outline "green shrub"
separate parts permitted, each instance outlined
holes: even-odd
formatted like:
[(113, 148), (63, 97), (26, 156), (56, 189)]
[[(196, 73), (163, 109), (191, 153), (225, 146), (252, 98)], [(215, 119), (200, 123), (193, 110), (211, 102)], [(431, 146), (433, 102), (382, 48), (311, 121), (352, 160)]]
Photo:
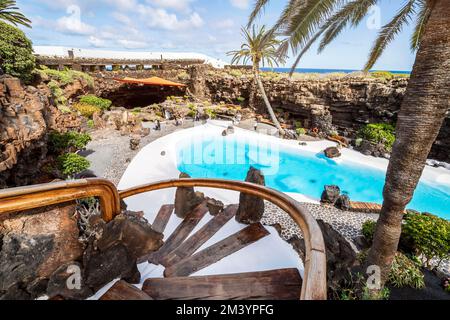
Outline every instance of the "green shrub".
[(38, 71), (43, 74), (44, 74), (50, 78), (50, 79), (58, 81), (61, 85), (65, 86), (66, 85), (71, 84), (76, 80), (85, 80), (88, 84), (89, 87), (94, 88), (94, 79), (89, 75), (85, 73), (78, 71), (67, 69), (62, 71), (50, 69), (42, 65)]
[(444, 290), (448, 293), (450, 293), (450, 277), (446, 278), (443, 282), (443, 284)]
[(404, 223), (402, 227), (402, 241), (410, 244), (417, 255), (425, 258), (426, 267), (430, 267), (430, 261), (435, 258), (441, 260), (448, 257), (450, 253), (450, 222), (436, 216), (427, 213), (423, 214), (417, 213), (407, 213), (404, 218)]
[(99, 108), (102, 110), (107, 110), (111, 107), (112, 103), (110, 100), (98, 97), (94, 95), (85, 95), (87, 96), (82, 96), (78, 101), (82, 104), (94, 106)]
[(64, 91), (61, 89), (59, 85), (56, 81), (53, 80), (48, 83), (48, 86), (52, 94), (53, 99), (57, 107), (58, 106), (66, 106), (67, 104), (67, 99), (64, 95)]
[(306, 130), (303, 128), (298, 128), (297, 127), (296, 132), (300, 137), (300, 135), (304, 135), (306, 134)]
[(370, 141), (374, 143), (383, 143), (388, 150), (391, 150), (393, 145), (395, 141), (395, 129), (393, 125), (382, 123), (378, 123), (374, 124), (369, 124), (363, 127), (358, 133), (358, 138), (363, 138)]
[(388, 279), (388, 282), (395, 287), (401, 288), (405, 287), (409, 287), (417, 289), (421, 289), (425, 287), (424, 276), (420, 269), (420, 265), (418, 265), (413, 261), (405, 255), (403, 253), (397, 252), (390, 271)]
[(243, 73), (239, 70), (232, 70), (228, 73), (232, 76), (235, 77), (239, 77), (239, 78), (243, 76)]
[(205, 114), (211, 119), (213, 119), (217, 117), (216, 111), (214, 109), (210, 108), (206, 108), (205, 110)]
[(393, 79), (394, 78), (394, 74), (388, 71), (375, 71), (370, 73), (370, 75), (374, 78), (389, 80)]
[(90, 166), (90, 162), (86, 159), (78, 154), (72, 153), (68, 153), (58, 157), (57, 160), (58, 167), (65, 176), (71, 177), (78, 173), (88, 169)]
[(184, 72), (180, 72), (177, 76), (177, 77), (179, 80), (183, 80), (186, 81), (190, 79), (190, 75), (187, 72), (183, 71)]
[(70, 150), (75, 151), (84, 149), (88, 143), (92, 140), (90, 135), (85, 133), (79, 133), (74, 131), (70, 131), (65, 133), (51, 132), (49, 135), (49, 139), (50, 149), (54, 152), (59, 153)]
[(75, 109), (77, 111), (83, 116), (87, 118), (92, 118), (93, 114), (97, 112), (101, 112), (101, 109), (98, 107), (90, 105), (78, 103), (72, 106), (74, 110)]
[(93, 129), (95, 128), (95, 124), (93, 120), (91, 119), (87, 121), (87, 124), (88, 128)]
[(21, 30), (4, 22), (0, 21), (0, 66), (3, 70), (6, 73), (19, 78), (27, 82), (33, 79), (33, 75), (32, 74), (35, 67), (35, 58), (33, 54), (32, 43)]
[(371, 243), (373, 241), (373, 237), (375, 232), (376, 224), (376, 222), (371, 220), (367, 220), (369, 221), (364, 222), (362, 226), (362, 232), (367, 241)]

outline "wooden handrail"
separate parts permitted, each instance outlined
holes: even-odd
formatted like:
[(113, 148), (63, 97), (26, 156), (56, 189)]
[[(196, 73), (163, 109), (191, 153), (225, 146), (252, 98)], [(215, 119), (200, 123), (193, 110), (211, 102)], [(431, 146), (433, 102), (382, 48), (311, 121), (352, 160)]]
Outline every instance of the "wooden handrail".
[(326, 275), (326, 259), (325, 246), (321, 230), (319, 226), (308, 210), (301, 206), (294, 200), (285, 194), (263, 186), (245, 182), (213, 179), (173, 179), (139, 186), (119, 192), (121, 199), (152, 191), (170, 188), (181, 187), (206, 187), (231, 190), (241, 192), (268, 200), (288, 213), (293, 219), (303, 232), (306, 250), (305, 257), (305, 267), (300, 300), (323, 300), (327, 298)]
[(132, 188), (119, 192), (113, 184), (107, 180), (99, 179), (83, 179), (85, 180), (65, 181), (46, 184), (0, 190), (0, 215), (52, 205), (90, 197), (99, 197), (102, 210), (102, 216), (105, 221), (110, 221), (121, 212), (120, 205), (120, 200), (133, 196), (152, 191), (170, 188), (183, 187), (205, 187), (232, 190), (260, 197), (273, 203), (290, 215), (303, 232), (306, 250), (305, 254), (304, 273), (300, 300), (323, 300), (327, 298), (326, 275), (326, 258), (324, 241), (320, 227), (308, 211), (289, 196), (270, 188), (246, 182), (211, 179), (179, 179), (163, 181)]
[(95, 197), (99, 198), (102, 211), (102, 216), (105, 221), (111, 221), (116, 215), (120, 214), (120, 198), (117, 190), (113, 183), (107, 180), (101, 179), (85, 179), (83, 180), (65, 181), (22, 187), (12, 188), (0, 190), (0, 215), (3, 214), (26, 210), (62, 203), (84, 198)]

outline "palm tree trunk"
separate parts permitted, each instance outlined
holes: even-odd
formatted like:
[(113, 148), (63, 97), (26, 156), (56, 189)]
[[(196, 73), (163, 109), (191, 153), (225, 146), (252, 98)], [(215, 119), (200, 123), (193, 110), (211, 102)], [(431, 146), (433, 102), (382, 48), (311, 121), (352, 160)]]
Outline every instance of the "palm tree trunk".
[(263, 84), (260, 77), (259, 68), (258, 64), (256, 64), (253, 68), (255, 80), (257, 84), (263, 98), (265, 104), (273, 123), (274, 123), (277, 129), (279, 130), (280, 136), (284, 136), (285, 135), (285, 131), (284, 130), (281, 126), (272, 108), (268, 98), (265, 91)]
[(404, 211), (407, 204), (411, 201), (414, 191), (417, 186), (433, 143), (437, 137), (446, 113), (450, 108), (450, 0), (436, 0), (435, 5), (425, 29), (404, 100), (398, 118), (396, 133), (397, 137), (389, 164), (383, 195), (384, 199), (382, 210), (375, 232), (373, 244), (366, 261), (367, 266), (374, 265), (381, 267), (381, 284), (384, 285), (397, 249), (401, 232), (401, 225)]

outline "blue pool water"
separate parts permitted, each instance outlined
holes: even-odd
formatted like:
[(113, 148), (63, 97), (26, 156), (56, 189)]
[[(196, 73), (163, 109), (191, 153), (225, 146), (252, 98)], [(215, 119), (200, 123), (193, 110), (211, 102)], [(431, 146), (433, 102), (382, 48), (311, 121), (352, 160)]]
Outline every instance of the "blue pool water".
[[(381, 170), (351, 162), (337, 163), (321, 154), (293, 149), (274, 150), (273, 146), (257, 146), (228, 137), (224, 138), (209, 138), (195, 144), (186, 144), (178, 149), (178, 169), (196, 178), (218, 178), (243, 181), (250, 166), (261, 169), (265, 176), (267, 186), (283, 192), (300, 193), (313, 198), (320, 198), (325, 185), (339, 185), (343, 193), (348, 194), (352, 200), (369, 202), (382, 203), (382, 194), (385, 178), (385, 172)], [(413, 200), (408, 207), (423, 212), (430, 212), (450, 220), (450, 186), (446, 185), (430, 184), (421, 182), (416, 190)]]

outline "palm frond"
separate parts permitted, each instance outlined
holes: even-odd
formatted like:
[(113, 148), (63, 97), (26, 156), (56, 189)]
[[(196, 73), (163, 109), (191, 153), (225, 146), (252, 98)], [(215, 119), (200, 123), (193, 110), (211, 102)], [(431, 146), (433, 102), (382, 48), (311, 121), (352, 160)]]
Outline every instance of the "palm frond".
[(368, 71), (372, 68), (379, 58), (387, 46), (395, 37), (402, 29), (404, 25), (409, 23), (412, 15), (415, 14), (416, 0), (409, 0), (394, 17), (389, 23), (383, 26), (369, 56), (368, 62), (365, 64), (364, 71)]
[(356, 26), (360, 23), (367, 13), (371, 6), (375, 5), (379, 0), (354, 0), (346, 4), (331, 17), (327, 22), (323, 28), (327, 28), (319, 47), (319, 53), (321, 53), (327, 45), (331, 43), (348, 25)]
[(23, 26), (31, 28), (31, 21), (18, 11), (16, 11), (20, 9), (16, 6), (16, 1), (12, 0), (0, 0), (0, 20), (3, 20), (11, 23), (17, 26), (18, 25), (23, 25)]
[(417, 50), (419, 47), (422, 36), (426, 25), (431, 14), (433, 8), (434, 2), (431, 3), (426, 0), (419, 0), (419, 4), (420, 10), (418, 14), (416, 25), (413, 34), (411, 38), (410, 47), (413, 52)]
[(247, 28), (251, 28), (249, 27), (254, 23), (255, 19), (259, 16), (266, 6), (269, 4), (270, 0), (256, 0), (254, 7), (254, 8), (251, 13), (249, 19), (247, 26)]

